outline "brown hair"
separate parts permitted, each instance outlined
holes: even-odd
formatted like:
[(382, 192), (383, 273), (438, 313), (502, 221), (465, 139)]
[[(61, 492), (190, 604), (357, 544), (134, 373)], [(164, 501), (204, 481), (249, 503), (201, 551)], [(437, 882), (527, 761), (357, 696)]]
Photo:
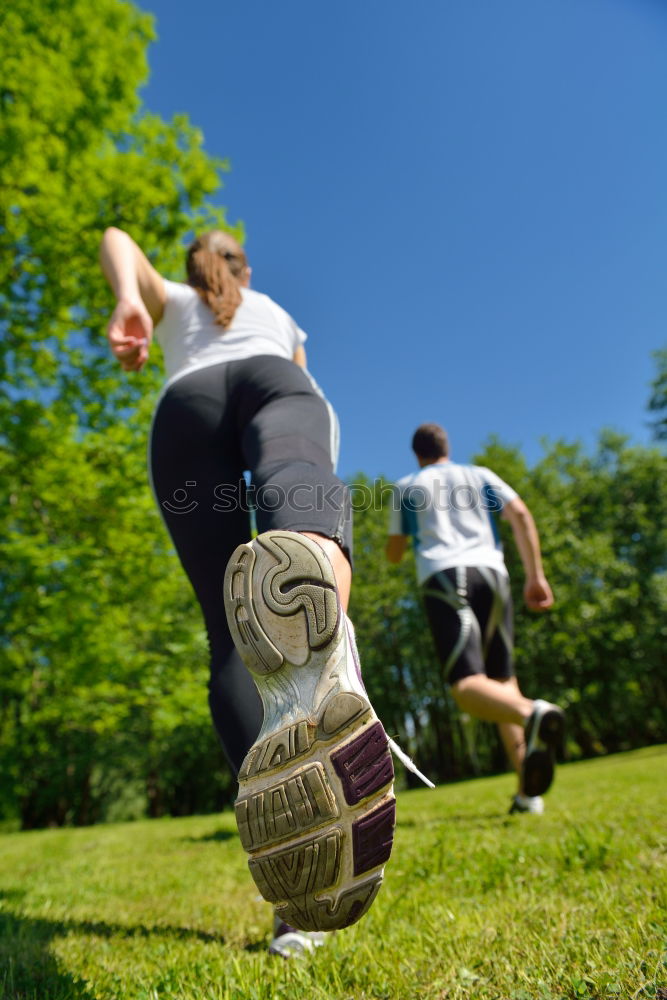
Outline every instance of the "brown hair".
[(228, 234), (219, 230), (213, 230), (199, 236), (188, 249), (186, 260), (188, 282), (210, 308), (214, 314), (215, 322), (226, 329), (230, 324), (238, 307), (242, 301), (239, 285), (247, 270), (247, 261), (243, 248)]
[(430, 461), (449, 456), (449, 445), (447, 433), (440, 425), (433, 423), (426, 423), (419, 426), (412, 437), (412, 448), (418, 458)]

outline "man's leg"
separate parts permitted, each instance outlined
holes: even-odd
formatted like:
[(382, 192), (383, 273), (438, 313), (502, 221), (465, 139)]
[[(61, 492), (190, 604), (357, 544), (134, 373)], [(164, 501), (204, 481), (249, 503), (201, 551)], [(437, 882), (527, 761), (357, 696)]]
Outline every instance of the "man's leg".
[(457, 705), (461, 710), (481, 720), (514, 727), (522, 730), (533, 710), (533, 702), (522, 695), (514, 678), (510, 678), (506, 681), (499, 681), (488, 677), (484, 674), (473, 674), (463, 677), (452, 684), (452, 695)]
[[(525, 731), (524, 720), (520, 723), (499, 721), (497, 725), (500, 737), (511, 765), (518, 777), (518, 794), (523, 794), (522, 766), (525, 753)], [(516, 678), (512, 677), (503, 684), (514, 689), (520, 694)], [(530, 701), (531, 710), (534, 702)]]
[[(518, 796), (537, 797), (548, 788), (553, 776), (553, 744), (562, 732), (562, 713), (556, 707), (524, 697), (513, 674), (512, 607), (508, 579), (489, 569), (459, 567), (439, 572), (428, 580), (423, 591), (425, 608), (440, 660), (458, 708), (483, 721), (496, 723), (513, 768), (517, 771), (519, 783)], [(524, 811), (538, 811), (528, 804)], [(553, 738), (547, 730), (554, 726)]]
[[(436, 573), (424, 584), (423, 593), (424, 604), (439, 659), (457, 705), (463, 711), (483, 721), (523, 726), (532, 711), (532, 702), (521, 695), (517, 685), (505, 683), (512, 676), (511, 659), (511, 634), (502, 645), (494, 638), (502, 611), (502, 596), (498, 592), (496, 574), (479, 568), (457, 567)], [(490, 645), (494, 653), (495, 677), (488, 677), (486, 661)], [(505, 654), (503, 664), (498, 655), (502, 650)]]

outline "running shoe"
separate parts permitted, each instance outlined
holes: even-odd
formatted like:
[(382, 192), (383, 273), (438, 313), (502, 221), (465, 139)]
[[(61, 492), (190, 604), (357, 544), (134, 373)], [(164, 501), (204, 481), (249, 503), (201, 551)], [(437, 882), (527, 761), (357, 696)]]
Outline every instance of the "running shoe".
[(269, 953), (289, 959), (300, 959), (324, 944), (327, 936), (325, 932), (311, 931), (301, 931), (287, 924), (276, 915), (274, 919), (273, 938), (269, 946)]
[(513, 797), (511, 805), (509, 810), (509, 814), (526, 813), (538, 815), (542, 815), (544, 811), (544, 802), (541, 796), (530, 797), (519, 793)]
[(249, 869), (262, 896), (273, 904), (280, 919), (298, 930), (335, 930), (353, 924), (369, 909), (379, 890), (391, 849), (395, 822), (394, 773), (387, 737), (370, 703), (362, 681), (351, 625), (341, 608), (332, 567), (322, 548), (304, 535), (287, 531), (268, 531), (234, 550), (224, 578), (225, 611), (233, 640), (257, 687), (264, 707), (263, 727), (241, 766), (235, 812), (242, 844), (250, 856)]
[(523, 765), (523, 786), (525, 795), (529, 797), (540, 796), (548, 790), (553, 781), (556, 749), (562, 745), (565, 729), (565, 713), (556, 705), (538, 699), (534, 703), (533, 711), (526, 724), (525, 733), (526, 750)]

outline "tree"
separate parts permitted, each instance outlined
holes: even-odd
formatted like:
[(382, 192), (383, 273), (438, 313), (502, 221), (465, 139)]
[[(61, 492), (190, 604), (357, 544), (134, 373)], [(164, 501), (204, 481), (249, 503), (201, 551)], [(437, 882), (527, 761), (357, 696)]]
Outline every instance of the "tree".
[(657, 414), (658, 418), (652, 422), (654, 440), (667, 440), (667, 349), (662, 349), (654, 352), (657, 369), (657, 373), (651, 384), (651, 394), (648, 404), (649, 412)]
[(153, 36), (152, 19), (128, 3), (111, 0), (54, 0), (37, 6), (28, 0), (15, 0), (0, 24), (2, 126), (0, 148), (0, 184), (3, 194), (0, 222), (0, 339), (3, 389), (8, 392), (0, 417), (3, 432), (18, 431), (10, 413), (16, 398), (56, 399), (85, 426), (99, 426), (114, 419), (143, 392), (155, 386), (155, 371), (133, 380), (119, 380), (101, 334), (108, 314), (109, 298), (97, 263), (100, 233), (108, 223), (128, 228), (166, 274), (180, 267), (180, 241), (191, 229), (214, 223), (224, 225), (224, 212), (212, 209), (206, 198), (218, 188), (221, 163), (203, 152), (201, 134), (182, 115), (169, 124), (141, 110), (137, 91), (147, 74), (145, 50)]
[(629, 446), (620, 434), (602, 432), (596, 453), (587, 456), (580, 446), (558, 442), (549, 446), (543, 459), (523, 476), (514, 477), (519, 457), (515, 451), (503, 458), (495, 442), (477, 458), (515, 486), (533, 511), (541, 534), (546, 571), (557, 600), (549, 614), (536, 616), (524, 608), (521, 594), (523, 575), (514, 545), (509, 540), (504, 548), (512, 580), (516, 612), (517, 670), (526, 694), (555, 700), (567, 707), (572, 751), (585, 755), (625, 749), (667, 739), (667, 687), (664, 680), (667, 596), (667, 458), (656, 449)]
[[(667, 740), (667, 662), (667, 457), (655, 448), (632, 447), (621, 435), (603, 432), (596, 451), (590, 456), (579, 445), (560, 442), (545, 445), (545, 455), (530, 469), (518, 449), (491, 438), (475, 461), (491, 468), (516, 489), (534, 513), (540, 532), (546, 571), (557, 598), (553, 610), (541, 616), (528, 611), (523, 604), (523, 569), (507, 523), (500, 521), (515, 605), (517, 674), (528, 697), (544, 697), (568, 708), (569, 753), (583, 757)], [(355, 476), (355, 572), (350, 614), (355, 623), (365, 680), (373, 703), (390, 734), (397, 736), (431, 777), (444, 780), (503, 767), (494, 727), (477, 724), (472, 728), (453, 706), (437, 662), (417, 591), (413, 560), (407, 556), (397, 568), (388, 566), (383, 556), (392, 492), (389, 483)]]
[[(142, 110), (137, 92), (147, 73), (146, 48), (153, 35), (151, 18), (120, 0), (48, 0), (44, 4), (15, 0), (0, 21), (0, 366), (0, 481), (10, 502), (2, 507), (3, 571), (0, 581), (5, 627), (0, 644), (0, 810), (20, 813), (24, 826), (93, 820), (108, 815), (120, 793), (133, 783), (152, 812), (212, 807), (230, 793), (223, 769), (205, 791), (191, 776), (220, 758), (208, 719), (204, 689), (206, 652), (198, 613), (150, 499), (145, 478), (145, 436), (160, 375), (159, 360), (135, 378), (123, 377), (109, 354), (103, 332), (112, 303), (97, 262), (102, 230), (111, 223), (129, 229), (164, 273), (180, 273), (181, 241), (194, 229), (210, 225), (226, 226), (224, 213), (206, 200), (219, 186), (222, 163), (204, 153), (201, 133), (182, 116), (168, 124)], [(183, 785), (194, 746), (198, 758)], [(173, 763), (180, 753), (180, 777)]]

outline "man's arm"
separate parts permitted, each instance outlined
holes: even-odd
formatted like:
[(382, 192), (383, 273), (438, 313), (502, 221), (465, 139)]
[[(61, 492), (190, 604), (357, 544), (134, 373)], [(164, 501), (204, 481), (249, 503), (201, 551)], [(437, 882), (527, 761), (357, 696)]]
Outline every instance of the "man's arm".
[(401, 560), (408, 546), (408, 536), (402, 535), (389, 535), (387, 540), (385, 552), (387, 560), (392, 563), (399, 563)]
[(502, 515), (510, 524), (526, 576), (524, 588), (524, 597), (529, 608), (533, 610), (546, 610), (553, 605), (554, 599), (550, 586), (543, 572), (538, 531), (531, 513), (527, 506), (518, 496), (504, 505)]

